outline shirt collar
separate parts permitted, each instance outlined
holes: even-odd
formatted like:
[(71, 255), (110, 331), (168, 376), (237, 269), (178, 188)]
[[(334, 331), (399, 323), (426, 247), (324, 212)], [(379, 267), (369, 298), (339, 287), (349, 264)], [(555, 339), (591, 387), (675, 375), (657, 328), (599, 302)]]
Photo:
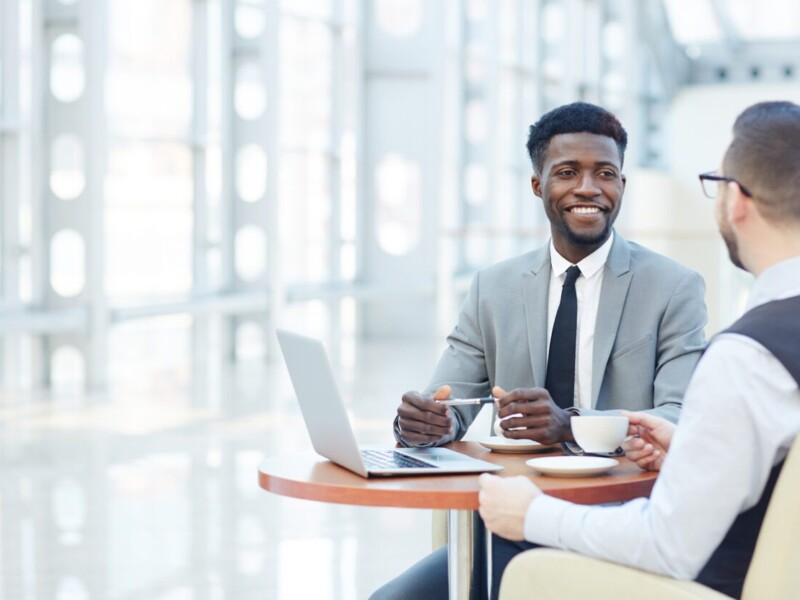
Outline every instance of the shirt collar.
[(800, 255), (779, 262), (765, 270), (756, 280), (751, 290), (745, 310), (749, 310), (761, 304), (781, 298), (795, 295), (800, 289)]
[[(590, 278), (602, 269), (606, 262), (612, 246), (614, 238), (613, 229), (606, 242), (600, 247), (592, 253), (580, 261), (577, 265), (580, 269), (581, 273), (585, 279)], [(557, 252), (551, 238), (550, 245), (550, 255), (553, 272), (555, 276), (560, 277), (572, 264)]]

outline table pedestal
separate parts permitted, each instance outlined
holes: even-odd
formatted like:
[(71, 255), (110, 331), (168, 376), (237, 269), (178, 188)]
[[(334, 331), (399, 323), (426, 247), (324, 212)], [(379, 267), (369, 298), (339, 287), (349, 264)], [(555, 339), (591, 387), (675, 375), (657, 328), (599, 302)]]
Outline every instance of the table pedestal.
[[(492, 570), (491, 552), (492, 532), (482, 526), (477, 510), (447, 510), (448, 542), (448, 568), (449, 600), (479, 600), (482, 596), (480, 592), (481, 587), (485, 587), (487, 599), (491, 594)], [(475, 562), (485, 566), (485, 573), (476, 573)], [(478, 560), (477, 552), (486, 552), (482, 560)]]

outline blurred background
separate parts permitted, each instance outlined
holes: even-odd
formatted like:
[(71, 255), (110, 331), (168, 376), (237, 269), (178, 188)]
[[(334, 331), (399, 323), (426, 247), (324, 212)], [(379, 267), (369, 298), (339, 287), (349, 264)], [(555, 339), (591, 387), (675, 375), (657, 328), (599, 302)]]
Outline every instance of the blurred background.
[(0, 0), (0, 599), (361, 598), (429, 551), (429, 512), (327, 505), (272, 496), (257, 486), (257, 465), (266, 455), (311, 450), (273, 335), (277, 326), (323, 338), (331, 354), (360, 442), (391, 442), (391, 421), (403, 391), (425, 387), (474, 270), (548, 241), (547, 219), (530, 190), (531, 169), (525, 146), (528, 126), (550, 108), (579, 99), (600, 104), (617, 114), (630, 134), (625, 169), (629, 182), (617, 228), (623, 235), (692, 266), (706, 278), (710, 336), (738, 315), (752, 279), (730, 265), (696, 174), (717, 168), (735, 116), (750, 103), (778, 98), (800, 102), (800, 2), (783, 0)]

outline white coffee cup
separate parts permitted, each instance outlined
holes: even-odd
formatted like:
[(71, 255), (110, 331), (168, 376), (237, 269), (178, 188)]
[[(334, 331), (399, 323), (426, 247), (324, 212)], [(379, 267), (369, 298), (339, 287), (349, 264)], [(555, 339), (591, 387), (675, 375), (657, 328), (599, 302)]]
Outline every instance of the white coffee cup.
[(585, 452), (612, 453), (622, 444), (627, 435), (628, 427), (628, 418), (623, 416), (572, 416), (571, 421), (571, 429), (576, 442)]
[[(502, 419), (496, 417), (493, 427), (495, 434), (499, 436), (505, 437), (505, 430), (501, 426), (501, 421), (512, 418), (524, 416), (520, 413), (516, 413), (508, 416)], [(519, 427), (515, 428), (512, 428), (512, 430), (521, 430), (526, 428), (524, 427)]]

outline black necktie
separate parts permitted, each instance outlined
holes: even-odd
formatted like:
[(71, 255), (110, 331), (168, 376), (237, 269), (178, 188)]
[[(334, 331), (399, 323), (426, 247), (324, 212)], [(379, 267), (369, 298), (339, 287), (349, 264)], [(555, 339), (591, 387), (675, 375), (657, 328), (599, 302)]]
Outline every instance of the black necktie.
[(577, 328), (577, 300), (575, 284), (576, 280), (581, 274), (579, 267), (572, 266), (567, 269), (559, 306), (555, 318), (550, 343), (545, 384), (546, 388), (557, 405), (562, 408), (572, 407), (574, 403), (575, 363)]

